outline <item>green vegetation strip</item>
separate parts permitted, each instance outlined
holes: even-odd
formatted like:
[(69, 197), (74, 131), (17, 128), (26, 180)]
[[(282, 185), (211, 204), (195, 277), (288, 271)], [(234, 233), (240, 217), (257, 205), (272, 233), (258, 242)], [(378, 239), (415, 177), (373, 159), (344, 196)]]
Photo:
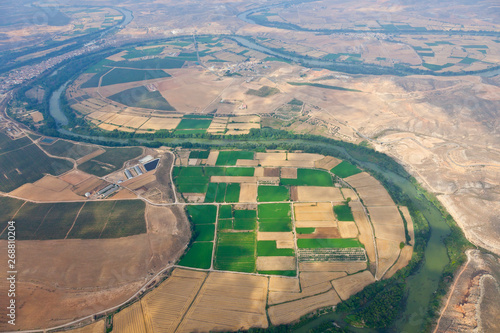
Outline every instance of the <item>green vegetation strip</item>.
[(289, 188), (282, 186), (271, 186), (260, 185), (258, 188), (258, 193), (257, 202), (266, 202), (285, 201), (289, 201)]
[(257, 244), (257, 255), (260, 256), (293, 256), (296, 254), (295, 253), (294, 249), (283, 248), (277, 249), (277, 245), (275, 240), (271, 240), (269, 241), (258, 241)]
[(351, 208), (346, 204), (342, 205), (338, 205), (333, 208), (338, 220), (341, 221), (354, 221), (354, 219)]
[(296, 86), (310, 86), (327, 89), (338, 90), (356, 92), (362, 92), (362, 91), (355, 89), (346, 88), (337, 86), (328, 85), (315, 83), (303, 82), (287, 82), (288, 84)]
[(256, 262), (255, 256), (256, 236), (255, 232), (232, 232), (228, 233), (224, 232), (219, 232), (218, 234), (216, 255), (215, 264), (215, 269), (244, 272), (255, 272)]
[(298, 239), (297, 244), (298, 248), (345, 248), (358, 247), (362, 247), (362, 244), (356, 239), (349, 239)]
[(332, 178), (328, 172), (323, 170), (307, 169), (299, 168), (301, 169), (297, 169), (297, 179), (291, 179), (281, 178), (281, 184), (285, 185), (302, 186), (333, 186)]
[(214, 224), (216, 220), (217, 208), (215, 205), (189, 205), (186, 209), (191, 220), (195, 224)]

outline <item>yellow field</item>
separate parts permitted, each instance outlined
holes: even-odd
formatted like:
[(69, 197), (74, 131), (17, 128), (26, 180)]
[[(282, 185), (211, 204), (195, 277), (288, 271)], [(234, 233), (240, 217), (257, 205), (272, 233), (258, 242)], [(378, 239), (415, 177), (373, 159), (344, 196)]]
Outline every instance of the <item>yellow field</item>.
[(188, 309), (205, 279), (207, 275), (205, 272), (189, 271), (176, 268), (171, 277), (164, 282), (157, 288), (145, 296), (141, 301), (145, 315), (145, 321), (150, 332), (174, 332), (179, 324), (183, 316)]
[(240, 193), (239, 202), (256, 202), (257, 195), (257, 191), (258, 187), (257, 184), (241, 183), (240, 188)]
[(359, 232), (359, 240), (364, 246), (368, 257), (371, 263), (376, 261), (376, 252), (374, 242), (374, 238), (372, 228), (370, 223), (364, 212), (362, 204), (359, 202), (352, 202), (348, 203), (351, 208), (355, 222), (356, 222)]
[(300, 272), (300, 284), (302, 288), (306, 288), (327, 282), (346, 276), (348, 274), (345, 272)]
[(206, 165), (211, 166), (215, 166), (217, 159), (218, 159), (219, 151), (212, 151), (214, 150), (210, 151), (209, 155), (206, 162)]
[(145, 129), (161, 130), (162, 129), (168, 130), (172, 130), (176, 128), (180, 122), (182, 118), (174, 118), (152, 117), (148, 120), (141, 126), (139, 128), (144, 130)]
[(331, 290), (329, 292), (299, 300), (270, 307), (268, 311), (272, 324), (276, 325), (293, 322), (299, 319), (304, 315), (321, 308), (338, 304), (340, 300), (335, 291)]
[(345, 272), (349, 274), (355, 273), (361, 270), (365, 270), (367, 267), (367, 263), (363, 262), (300, 262), (299, 265), (299, 271), (302, 272)]
[(308, 297), (322, 293), (326, 292), (332, 289), (332, 286), (329, 280), (321, 283), (310, 286), (305, 288), (303, 287), (301, 288), (301, 292), (269, 292), (268, 300), (268, 304), (271, 305), (279, 304), (296, 300)]
[(378, 256), (378, 265), (376, 275), (376, 279), (381, 279), (384, 275), (387, 270), (394, 264), (398, 257), (400, 250), (399, 248), (400, 242), (396, 241), (387, 240), (381, 239), (376, 239), (377, 248)]
[(294, 237), (292, 232), (258, 232), (257, 235), (257, 240), (268, 240), (293, 241)]
[(411, 246), (406, 245), (401, 251), (400, 255), (398, 259), (394, 265), (390, 268), (384, 276), (384, 278), (389, 278), (394, 275), (397, 271), (406, 266), (407, 266), (410, 261), (412, 257), (413, 251), (413, 247)]
[(337, 223), (336, 219), (334, 215), (332, 205), (329, 203), (298, 203), (293, 205), (294, 209), (296, 223), (296, 227), (336, 227)]
[(295, 256), (264, 256), (262, 257), (257, 257), (256, 265), (258, 271), (282, 270), (296, 270), (296, 263)]
[(372, 223), (375, 229), (375, 237), (385, 239), (397, 241), (401, 242), (405, 240), (404, 224), (397, 207), (395, 206), (385, 206), (383, 207), (368, 207), (368, 209)]
[(79, 328), (69, 331), (71, 333), (103, 333), (105, 330), (105, 323), (103, 319), (99, 321), (91, 324), (81, 328)]
[(259, 327), (266, 328), (268, 324), (265, 310), (268, 284), (268, 279), (264, 277), (233, 273), (211, 272), (208, 277), (177, 331), (178, 332), (223, 331), (235, 331), (252, 327)]
[(325, 156), (325, 157), (316, 161), (315, 162), (315, 168), (324, 169), (330, 171), (332, 168), (341, 163), (341, 160), (339, 160), (333, 157), (329, 156)]
[(358, 229), (355, 222), (343, 222), (339, 221), (338, 223), (338, 227), (342, 238), (357, 238), (359, 234)]
[(146, 327), (142, 310), (141, 302), (137, 302), (122, 310), (113, 316), (113, 328), (112, 332), (123, 333), (147, 333)]
[(322, 186), (297, 186), (298, 201), (327, 201), (340, 202), (344, 200), (344, 198), (339, 188)]
[(351, 296), (362, 290), (363, 288), (372, 283), (376, 281), (373, 276), (369, 271), (364, 271), (359, 273), (334, 280), (331, 282), (333, 286), (342, 300), (346, 300)]
[(297, 177), (297, 168), (281, 168), (281, 178), (296, 179)]
[(300, 290), (299, 279), (295, 278), (284, 277), (278, 276), (271, 276), (269, 279), (269, 292), (300, 292)]

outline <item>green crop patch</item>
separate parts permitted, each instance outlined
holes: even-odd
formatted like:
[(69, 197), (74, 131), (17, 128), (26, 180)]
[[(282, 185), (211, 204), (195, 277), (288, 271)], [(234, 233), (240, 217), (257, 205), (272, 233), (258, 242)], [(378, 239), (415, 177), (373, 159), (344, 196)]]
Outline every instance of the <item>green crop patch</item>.
[(206, 183), (186, 183), (182, 184), (179, 184), (177, 188), (178, 188), (179, 192), (186, 193), (205, 193), (207, 190), (208, 184)]
[(236, 230), (255, 230), (256, 228), (257, 223), (256, 219), (234, 219), (233, 225), (233, 229)]
[(213, 241), (215, 236), (215, 225), (213, 224), (196, 224), (194, 228), (195, 238), (195, 242), (208, 241)]
[[(205, 171), (203, 167), (174, 167), (173, 174), (174, 182), (179, 192), (184, 193), (203, 193), (208, 192), (210, 176), (205, 175)], [(207, 196), (206, 202), (213, 202), (214, 198), (214, 190), (217, 191), (212, 184), (210, 192)]]
[(297, 235), (298, 234), (311, 234), (315, 232), (316, 228), (310, 228), (307, 227), (303, 228), (296, 228)]
[(68, 141), (62, 140), (57, 140), (56, 142), (50, 145), (42, 145), (43, 149), (52, 155), (64, 157), (68, 157), (76, 160), (98, 150), (99, 148), (98, 146), (94, 146), (81, 144), (75, 144)]
[(183, 118), (176, 128), (176, 130), (185, 130), (189, 129), (194, 130), (198, 130), (202, 129), (206, 130), (210, 125), (212, 121), (211, 119), (197, 119), (187, 118), (183, 117)]
[(226, 168), (225, 176), (254, 176), (255, 168), (251, 167), (229, 167), (231, 168)]
[(274, 219), (260, 220), (259, 218), (259, 231), (264, 232), (287, 232), (292, 231), (292, 225), (290, 220), (288, 219)]
[(236, 203), (239, 201), (240, 191), (240, 184), (238, 183), (232, 183), (227, 185), (225, 198), (225, 202), (232, 203)]
[(282, 186), (266, 186), (260, 185), (258, 188), (258, 192), (257, 201), (260, 202), (289, 201), (289, 188)]
[(257, 244), (257, 255), (260, 256), (295, 256), (295, 253), (294, 249), (284, 248), (279, 249), (278, 250), (277, 245), (275, 240), (271, 240), (267, 241), (258, 241)]
[(221, 205), (219, 208), (219, 218), (222, 219), (229, 219), (233, 217), (231, 205)]
[(354, 221), (354, 219), (350, 206), (343, 204), (345, 205), (338, 205), (333, 208), (338, 220), (341, 221)]
[[(0, 191), (9, 192), (26, 183), (32, 183), (40, 179), (46, 174), (59, 175), (72, 169), (73, 165), (70, 161), (62, 159), (48, 157), (40, 148), (33, 144), (18, 148), (12, 149), (20, 143), (5, 143), (0, 154), (0, 168), (2, 174), (0, 178)], [(4, 149), (7, 152), (3, 153)]]
[(271, 204), (258, 204), (258, 214), (259, 220), (272, 219), (283, 219), (291, 221), (291, 211), (290, 204), (286, 203), (275, 203)]
[(214, 224), (216, 220), (217, 212), (217, 207), (214, 205), (190, 205), (186, 208), (191, 221), (195, 224)]
[(216, 165), (227, 165), (232, 166), (236, 165), (237, 160), (240, 159), (252, 160), (254, 158), (254, 154), (253, 152), (245, 151), (220, 151), (216, 162)]
[(182, 266), (203, 269), (208, 269), (211, 267), (213, 247), (213, 242), (194, 242), (191, 246), (181, 259), (178, 265)]
[(137, 157), (142, 154), (142, 149), (138, 147), (132, 147), (130, 148), (107, 148), (105, 153), (99, 155), (84, 163), (79, 165), (78, 168), (83, 171), (100, 177), (104, 176), (123, 167), (124, 163), (129, 160)]
[(101, 238), (114, 238), (125, 237), (148, 232), (147, 231), (145, 217), (145, 203), (141, 200), (124, 200), (122, 201), (117, 201), (110, 214), (107, 224), (102, 233)]
[(302, 169), (297, 169), (297, 179), (290, 179), (282, 178), (280, 182), (284, 185), (303, 186), (333, 186), (332, 178), (328, 172), (323, 170), (308, 169), (304, 169), (300, 168)]
[(24, 201), (8, 197), (0, 197), (0, 216), (3, 218), (0, 222), (0, 237), (3, 231), (5, 234), (5, 227), (7, 226), (7, 222), (12, 220), (15, 214), (19, 209), (23, 205)]
[(209, 183), (205, 197), (204, 202), (207, 203), (211, 203), (215, 202), (216, 193), (217, 193), (218, 184), (216, 183)]
[(205, 175), (210, 176), (224, 176), (226, 168), (222, 167), (205, 167), (204, 169)]
[(218, 228), (219, 231), (224, 230), (228, 231), (229, 230), (233, 230), (233, 219), (219, 219), (217, 224)]
[(79, 214), (74, 226), (68, 236), (68, 238), (85, 239), (98, 239), (112, 211), (116, 201), (94, 201), (90, 202), (86, 202)]
[(191, 129), (188, 129), (184, 130), (174, 130), (174, 133), (177, 134), (193, 135), (194, 134), (202, 134), (206, 133), (206, 131), (205, 129), (197, 130)]
[(256, 219), (257, 215), (257, 211), (255, 210), (235, 210), (234, 213), (234, 217), (237, 219)]
[(204, 159), (208, 158), (210, 151), (211, 150), (204, 150), (200, 151), (191, 151), (189, 156), (190, 160), (191, 158), (198, 159)]
[(362, 247), (362, 244), (356, 239), (351, 239), (345, 238), (347, 239), (297, 239), (297, 244), (298, 248), (347, 248)]
[(258, 274), (269, 275), (278, 275), (291, 277), (295, 277), (297, 274), (298, 273), (294, 270), (274, 270), (270, 271), (258, 271)]
[(331, 172), (341, 178), (346, 178), (348, 177), (362, 172), (362, 171), (352, 164), (346, 161), (344, 161), (339, 164), (333, 168), (332, 167)]
[(149, 91), (145, 86), (140, 86), (125, 90), (113, 95), (109, 96), (108, 98), (116, 102), (132, 107), (161, 110), (168, 111), (175, 111), (175, 108), (170, 105), (167, 100), (163, 97), (159, 91)]
[(215, 201), (218, 203), (223, 203), (225, 198), (226, 193), (227, 185), (226, 183), (218, 183), (218, 187)]
[(230, 233), (220, 232), (218, 234), (216, 255), (215, 264), (215, 269), (224, 270), (246, 272), (255, 272), (255, 254), (256, 234), (253, 232), (228, 232)]

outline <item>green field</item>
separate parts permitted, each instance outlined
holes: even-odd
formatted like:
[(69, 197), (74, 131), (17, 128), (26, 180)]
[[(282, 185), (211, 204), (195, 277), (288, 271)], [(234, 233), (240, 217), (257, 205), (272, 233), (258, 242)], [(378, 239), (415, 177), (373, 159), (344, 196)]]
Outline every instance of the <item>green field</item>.
[(108, 98), (119, 103), (129, 106), (134, 107), (170, 111), (175, 111), (175, 108), (170, 105), (167, 100), (163, 97), (159, 91), (149, 91), (145, 86), (140, 86), (138, 87), (130, 88), (113, 95), (109, 96)]
[(316, 228), (310, 227), (312, 228), (307, 228), (308, 227), (304, 228), (296, 228), (297, 235), (298, 234), (311, 234), (315, 232)]
[(254, 230), (256, 229), (257, 219), (257, 211), (253, 210), (235, 210), (234, 213), (234, 219), (233, 226), (234, 230)]
[(352, 89), (336, 86), (321, 84), (317, 83), (301, 82), (288, 82), (288, 84), (296, 86), (310, 86), (327, 89), (339, 90), (346, 91), (357, 92), (361, 92), (361, 91), (356, 89)]
[(276, 241), (270, 240), (272, 241), (258, 241), (257, 244), (257, 255), (260, 256), (295, 256), (295, 252), (294, 249), (290, 249), (286, 248), (278, 249), (277, 246)]
[(358, 247), (362, 247), (362, 244), (356, 239), (349, 239), (297, 239), (297, 244), (298, 248), (345, 248)]
[(276, 94), (280, 92), (280, 90), (276, 88), (267, 86), (262, 86), (261, 88), (257, 90), (253, 89), (250, 89), (246, 91), (247, 96), (248, 95), (252, 95), (260, 97), (268, 97)]
[(302, 169), (297, 169), (297, 179), (288, 179), (282, 178), (280, 182), (284, 185), (303, 186), (333, 186), (332, 178), (328, 172), (323, 170), (308, 169), (304, 169), (300, 168)]
[(194, 228), (194, 235), (195, 242), (209, 241), (213, 241), (215, 236), (215, 225), (213, 224), (196, 224)]
[[(71, 203), (40, 204), (28, 202), (21, 208), (15, 218), (17, 229), (17, 240), (31, 240), (64, 239), (68, 234), (67, 238), (80, 239), (115, 238), (130, 236), (146, 232), (146, 225), (144, 216), (145, 204), (142, 200), (128, 200), (126, 201), (81, 202)], [(10, 216), (11, 212), (19, 203), (2, 200), (6, 207), (4, 216)]]
[(258, 271), (259, 274), (272, 275), (279, 275), (284, 276), (293, 277), (297, 275), (297, 272), (294, 270), (278, 271), (280, 270), (275, 270), (271, 271)]
[(106, 152), (102, 154), (97, 156), (90, 160), (78, 166), (79, 169), (85, 172), (101, 177), (106, 175), (123, 167), (124, 163), (129, 160), (137, 157), (142, 154), (142, 149), (139, 147), (133, 147), (129, 148), (106, 148)]
[(215, 264), (215, 269), (244, 272), (255, 272), (256, 260), (255, 256), (256, 238), (255, 232), (219, 232), (218, 234)]
[(233, 216), (232, 210), (232, 206), (230, 205), (221, 205), (219, 208), (219, 218), (222, 219), (231, 219)]
[(231, 183), (227, 185), (225, 197), (225, 202), (231, 203), (235, 203), (239, 202), (240, 190), (240, 184), (238, 183)]
[(123, 55), (122, 58), (129, 59), (138, 58), (146, 56), (151, 56), (160, 54), (163, 51), (164, 47), (160, 46), (158, 47), (139, 50), (135, 48), (134, 48), (127, 50), (127, 54)]
[(63, 140), (59, 139), (54, 143), (50, 145), (42, 145), (43, 149), (52, 155), (64, 157), (68, 157), (76, 160), (93, 152), (99, 149), (99, 146), (95, 146), (80, 144), (75, 144), (68, 141)]
[(342, 162), (333, 168), (332, 167), (331, 172), (341, 178), (346, 178), (348, 177), (362, 172), (362, 171), (352, 164), (346, 161), (342, 161)]
[(173, 174), (173, 179), (176, 187), (179, 192), (186, 193), (203, 193), (207, 192), (210, 177), (205, 174), (203, 167), (174, 167)]
[(211, 266), (212, 255), (213, 249), (213, 242), (194, 242), (191, 246), (181, 259), (178, 265), (189, 267), (204, 269), (209, 269)]
[(236, 165), (237, 160), (240, 159), (252, 160), (254, 157), (254, 153), (249, 151), (220, 151), (216, 162), (216, 165), (225, 165), (232, 166)]
[(262, 185), (258, 187), (258, 193), (257, 202), (266, 202), (285, 201), (289, 200), (289, 188), (282, 186), (268, 186)]
[(115, 201), (98, 201), (96, 202), (87, 202), (82, 209), (74, 226), (67, 238), (94, 239), (99, 238), (114, 206), (115, 206)]
[(176, 130), (180, 130), (193, 129), (193, 130), (206, 129), (211, 125), (212, 119), (196, 119), (183, 117), (183, 118), (176, 128)]
[(14, 215), (24, 202), (24, 201), (19, 200), (7, 197), (1, 197), (0, 195), (0, 215), (2, 218), (2, 220), (0, 220), (0, 235), (2, 235), (2, 231), (3, 231), (8, 221), (13, 220), (11, 219), (15, 216)]
[(205, 150), (199, 151), (195, 150), (190, 152), (189, 158), (204, 159), (208, 158), (210, 151), (211, 150)]
[(218, 183), (217, 193), (216, 196), (215, 201), (218, 203), (223, 203), (224, 201), (227, 188), (227, 184), (225, 183)]
[(70, 170), (73, 166), (72, 163), (66, 160), (48, 157), (42, 150), (32, 143), (24, 147), (25, 139), (23, 142), (9, 141), (4, 140), (2, 148), (0, 152), (0, 168), (2, 175), (0, 178), (0, 191), (9, 192), (26, 183), (32, 183), (42, 178), (45, 174), (58, 175)]
[(209, 183), (207, 189), (204, 201), (206, 203), (211, 203), (215, 202), (218, 187), (218, 183)]
[(191, 221), (195, 224), (214, 224), (216, 220), (217, 211), (217, 207), (214, 205), (191, 205), (186, 208)]
[(113, 238), (124, 237), (147, 232), (144, 214), (145, 210), (145, 203), (141, 200), (125, 200), (123, 201), (117, 201), (111, 212), (106, 226), (102, 233), (101, 238)]
[(346, 205), (338, 205), (333, 208), (338, 220), (341, 221), (354, 221), (354, 218), (351, 209), (348, 205), (344, 204)]
[(259, 227), (259, 231), (268, 232), (283, 232), (292, 231), (291, 214), (290, 204), (280, 203), (275, 204), (260, 204), (258, 207)]
[(194, 130), (189, 129), (185, 130), (174, 130), (174, 133), (177, 134), (183, 134), (187, 135), (198, 134), (202, 134), (206, 133), (206, 129), (198, 130)]
[(228, 168), (228, 169), (221, 167), (203, 167), (199, 166), (193, 167), (180, 167), (176, 166), (173, 173), (174, 182), (180, 192), (191, 193), (206, 193), (205, 200), (206, 203), (214, 202), (221, 203), (225, 202), (232, 203), (239, 202), (240, 185), (237, 183), (225, 184), (227, 183), (209, 183), (211, 176), (221, 176), (226, 175), (228, 170), (232, 173), (231, 169), (242, 169), (240, 173), (249, 173), (251, 168)]
[(255, 168), (251, 167), (229, 167), (231, 168), (226, 168), (226, 172), (225, 175), (228, 176), (254, 176)]

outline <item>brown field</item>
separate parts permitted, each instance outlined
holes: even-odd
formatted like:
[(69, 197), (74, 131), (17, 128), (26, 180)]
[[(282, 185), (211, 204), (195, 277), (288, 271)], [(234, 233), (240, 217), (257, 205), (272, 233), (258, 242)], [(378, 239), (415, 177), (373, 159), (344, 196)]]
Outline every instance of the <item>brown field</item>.
[(398, 257), (400, 251), (399, 247), (400, 241), (396, 241), (381, 239), (376, 239), (378, 258), (378, 265), (376, 273), (376, 278), (381, 279), (389, 268), (395, 263)]
[(408, 235), (409, 233), (410, 239), (410, 244), (413, 245), (414, 245), (414, 228), (412, 219), (409, 211), (407, 207), (405, 206), (399, 206), (399, 208), (403, 214), (407, 223)]
[(85, 197), (75, 194), (72, 190), (70, 184), (56, 177), (49, 175), (32, 184), (31, 183), (25, 184), (8, 194), (21, 198), (34, 201), (69, 201), (86, 199)]
[(273, 325), (283, 324), (293, 322), (299, 319), (306, 314), (321, 308), (338, 304), (340, 300), (334, 290), (330, 290), (329, 292), (295, 301), (278, 305), (272, 306), (268, 309), (269, 317)]
[(268, 278), (234, 273), (211, 272), (185, 316), (177, 331), (180, 332), (192, 332), (224, 330), (236, 331), (240, 329), (248, 329), (251, 327), (259, 327), (266, 328), (268, 324), (265, 310), (268, 284)]
[(390, 196), (387, 191), (382, 185), (379, 184), (375, 186), (369, 186), (357, 188), (356, 189), (359, 195), (363, 202), (367, 206), (387, 206), (394, 205), (394, 202)]
[(212, 151), (214, 150), (210, 151), (209, 155), (206, 162), (206, 165), (213, 166), (215, 166), (219, 153), (219, 151)]
[(411, 246), (406, 245), (401, 251), (398, 259), (394, 265), (390, 268), (384, 276), (384, 278), (389, 278), (393, 276), (397, 271), (408, 265), (412, 257), (413, 251), (413, 247)]
[(133, 199), (137, 199), (137, 195), (131, 191), (127, 189), (122, 189), (120, 190), (110, 197), (106, 198), (108, 200), (116, 200)]
[(151, 117), (150, 119), (145, 122), (141, 127), (140, 125), (140, 129), (145, 129), (162, 130), (160, 129), (172, 130), (176, 128), (180, 122), (182, 118), (169, 118)]
[(338, 224), (339, 231), (342, 238), (357, 238), (359, 234), (359, 232), (355, 222), (343, 222), (339, 221)]
[(294, 237), (292, 232), (258, 232), (257, 235), (257, 240), (266, 240), (293, 241)]
[(79, 170), (75, 169), (68, 172), (58, 177), (60, 179), (72, 185), (76, 185), (86, 180), (91, 177), (91, 175)]
[(256, 123), (228, 123), (227, 125), (227, 129), (230, 130), (249, 130), (255, 128), (260, 128), (260, 124)]
[(269, 279), (269, 292), (300, 292), (300, 288), (299, 279), (295, 278), (284, 277), (278, 276), (270, 276)]
[(147, 333), (142, 308), (140, 302), (137, 302), (122, 310), (113, 316), (113, 328), (112, 332), (127, 333)]
[(239, 202), (256, 202), (257, 195), (257, 191), (258, 187), (257, 184), (241, 183), (240, 188), (240, 193)]
[(123, 130), (118, 126), (113, 125), (109, 124), (103, 123), (99, 125), (98, 126), (98, 127), (104, 130), (111, 131), (112, 131), (116, 129), (119, 130)]
[(333, 286), (342, 300), (346, 300), (351, 296), (362, 290), (363, 288), (372, 283), (376, 281), (374, 277), (369, 271), (364, 271), (359, 273), (334, 280), (331, 282)]
[(382, 239), (394, 241), (399, 242), (405, 242), (405, 237), (404, 226), (402, 225), (378, 224), (374, 223), (375, 235), (376, 239)]
[(299, 299), (308, 297), (322, 293), (326, 292), (332, 288), (330, 281), (319, 283), (305, 288), (301, 286), (301, 292), (270, 292), (268, 298), (268, 304), (273, 305), (293, 301)]
[(359, 202), (354, 202), (350, 201), (349, 206), (350, 206), (356, 223), (359, 230), (359, 241), (364, 245), (368, 258), (373, 264), (376, 260), (376, 252), (374, 242), (374, 237), (372, 227), (369, 221), (364, 212), (362, 204)]
[(38, 111), (34, 111), (36, 112), (32, 112), (30, 115), (32, 118), (33, 122), (39, 122), (43, 121), (44, 118), (42, 113)]
[(239, 123), (260, 123), (260, 117), (255, 115), (249, 115), (247, 116), (237, 116), (228, 118), (230, 123), (234, 122)]
[(334, 216), (333, 211), (332, 205), (329, 203), (298, 203), (293, 205), (295, 215), (296, 227), (337, 227), (337, 222)]
[(302, 288), (306, 288), (334, 280), (343, 277), (348, 274), (344, 272), (300, 272), (300, 284)]
[(370, 175), (370, 174), (366, 172), (362, 172), (346, 178), (344, 178), (344, 180), (357, 189), (364, 186), (374, 186), (378, 184), (379, 184), (377, 180)]
[(404, 225), (401, 217), (399, 211), (396, 206), (385, 206), (383, 207), (369, 207), (368, 210), (370, 214), (370, 217), (375, 230), (375, 237), (385, 239), (397, 241), (404, 241), (405, 239)]
[(340, 160), (330, 156), (325, 156), (325, 157), (316, 161), (315, 162), (315, 168), (328, 170), (329, 171), (334, 167), (342, 162)]
[(296, 179), (297, 177), (297, 168), (281, 168), (281, 178)]
[(69, 331), (72, 333), (101, 333), (105, 331), (105, 324), (104, 320), (99, 320), (99, 321), (81, 328), (79, 328)]
[(295, 241), (287, 241), (279, 240), (276, 242), (277, 248), (294, 248), (295, 246)]
[(258, 182), (256, 177), (246, 176), (211, 176), (210, 178), (210, 182), (215, 183), (254, 183)]
[(332, 187), (316, 186), (297, 186), (298, 201), (310, 201), (321, 202), (327, 201), (340, 202), (344, 200), (344, 198), (339, 188)]
[(263, 257), (257, 257), (257, 261), (256, 264), (257, 270), (261, 271), (274, 270), (296, 270), (296, 261), (294, 256), (265, 256)]
[(82, 157), (77, 160), (76, 159), (77, 164), (81, 164), (101, 154), (105, 152), (105, 150), (101, 148), (99, 148), (99, 149), (87, 155)]
[(260, 160), (260, 164), (263, 166), (274, 167), (288, 167), (307, 168), (313, 168), (314, 166), (314, 161), (302, 160), (290, 160), (270, 159), (269, 158), (265, 160)]
[(263, 169), (263, 173), (262, 176), (265, 177), (279, 177), (280, 175), (280, 169), (278, 168), (261, 168)]
[(184, 270), (176, 268), (170, 277), (157, 288), (145, 296), (141, 301), (144, 310), (145, 320), (149, 332), (174, 332), (194, 299), (206, 278), (207, 273), (201, 272)]
[(364, 262), (300, 262), (299, 265), (299, 269), (301, 273), (304, 272), (345, 272), (348, 274), (352, 274), (367, 268), (367, 264)]
[(73, 190), (76, 194), (80, 195), (84, 195), (87, 192), (92, 192), (102, 187), (107, 184), (109, 184), (107, 182), (95, 176), (90, 176), (90, 177), (80, 183), (76, 186), (75, 186)]
[(304, 239), (309, 239), (334, 238), (341, 238), (341, 233), (340, 233), (338, 228), (334, 227), (317, 227), (314, 233), (310, 234), (297, 234), (297, 238)]
[[(255, 159), (260, 161), (262, 165), (272, 163), (271, 160), (272, 161), (285, 161), (288, 154), (284, 152), (274, 153), (265, 152), (267, 153), (262, 153), (256, 152), (254, 158)], [(270, 165), (273, 166), (272, 164)]]

